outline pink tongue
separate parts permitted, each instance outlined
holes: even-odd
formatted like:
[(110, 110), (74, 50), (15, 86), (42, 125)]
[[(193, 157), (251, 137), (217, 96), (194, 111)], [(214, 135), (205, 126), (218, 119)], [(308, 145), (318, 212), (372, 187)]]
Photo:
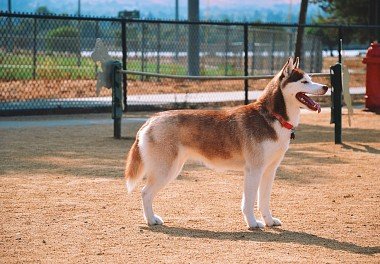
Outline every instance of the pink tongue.
[(297, 93), (296, 96), (298, 100), (304, 104), (309, 108), (315, 111), (318, 111), (319, 114), (321, 112), (321, 108), (319, 104), (314, 101), (309, 97), (306, 95), (302, 93)]

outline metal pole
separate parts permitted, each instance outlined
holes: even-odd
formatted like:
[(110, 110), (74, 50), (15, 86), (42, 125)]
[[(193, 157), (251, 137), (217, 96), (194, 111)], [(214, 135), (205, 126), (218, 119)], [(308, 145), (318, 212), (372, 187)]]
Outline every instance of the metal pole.
[(36, 72), (37, 52), (37, 20), (38, 19), (34, 18), (33, 22), (34, 27), (33, 32), (33, 80), (37, 79), (36, 78)]
[[(78, 45), (77, 62), (77, 66), (80, 67), (81, 65), (81, 21), (78, 20)], [(81, 0), (78, 0), (78, 17), (82, 16), (81, 15)]]
[(341, 144), (342, 142), (342, 122), (341, 118), (342, 112), (341, 105), (342, 107), (342, 80), (341, 76), (342, 72), (342, 64), (338, 63), (331, 67), (332, 72), (331, 79), (331, 83), (333, 87), (332, 96), (332, 109), (333, 113), (332, 118), (332, 123), (334, 123), (335, 124), (334, 129), (335, 140), (335, 144)]
[(253, 33), (252, 49), (252, 56), (251, 71), (251, 75), (254, 75), (255, 71), (255, 66), (256, 58), (255, 54), (256, 48), (255, 46), (256, 36), (255, 30), (253, 28), (252, 35)]
[(175, 20), (178, 21), (179, 19), (179, 0), (175, 0)]
[(122, 101), (123, 99), (121, 80), (121, 76), (120, 71), (122, 67), (121, 63), (118, 61), (113, 61), (112, 64), (111, 79), (112, 77), (112, 117), (114, 120), (114, 136), (117, 140), (121, 138), (121, 121), (123, 113)]
[[(126, 27), (126, 23), (125, 19), (123, 19), (121, 20), (122, 38), (122, 43), (121, 41), (122, 47), (122, 66), (123, 70), (126, 70), (127, 68), (127, 44)], [(127, 76), (125, 75), (123, 75), (123, 98), (124, 106), (125, 106), (124, 110), (127, 111)]]
[[(175, 60), (178, 61), (178, 57), (179, 49), (178, 51), (179, 45), (179, 25), (177, 24), (175, 24), (175, 41), (176, 39), (175, 46)], [(175, 0), (175, 21), (178, 21), (179, 19), (179, 5), (178, 0)]]
[(81, 14), (81, 0), (78, 0), (78, 15), (80, 18)]
[[(144, 63), (145, 59), (144, 56), (145, 50), (145, 46), (146, 40), (145, 42), (145, 37), (146, 31), (145, 33), (146, 27), (144, 23), (142, 23), (142, 32), (141, 49), (141, 71), (143, 72), (145, 71), (145, 67)], [(143, 80), (143, 76), (141, 76), (141, 80)]]
[[(200, 47), (199, 28), (199, 24), (189, 24), (188, 41), (188, 51), (187, 55), (188, 61), (188, 74), (192, 76), (199, 76), (199, 55)], [(199, 22), (199, 0), (188, 0), (188, 20), (192, 22)]]
[(342, 27), (339, 27), (338, 33), (339, 35), (338, 47), (339, 63), (342, 63), (342, 38), (343, 38)]
[(229, 74), (228, 73), (228, 60), (229, 44), (229, 26), (225, 26), (225, 75)]
[[(244, 24), (244, 76), (248, 76), (248, 24)], [(245, 103), (246, 105), (249, 103), (248, 98), (248, 79), (245, 79), (244, 82), (245, 99)]]
[[(7, 19), (8, 28), (7, 26), (7, 36), (8, 38), (6, 42), (7, 42), (7, 50), (8, 52), (12, 52), (13, 50), (13, 39), (14, 35), (13, 28), (12, 19), (13, 18), (9, 17)], [(8, 0), (8, 13), (11, 13), (12, 11), (12, 5), (11, 0)]]
[[(192, 80), (243, 80), (247, 79), (249, 80), (270, 79), (274, 79), (272, 78), (276, 76), (274, 75), (265, 75), (245, 76), (230, 76), (232, 75), (226, 76), (197, 76), (181, 75), (165, 74), (161, 74), (150, 72), (144, 72), (128, 70), (124, 71), (125, 70), (121, 70), (120, 73), (134, 75), (140, 75), (152, 77), (166, 78)], [(328, 77), (331, 75), (328, 73), (309, 73), (307, 74), (311, 77)]]
[[(96, 21), (95, 24), (95, 41), (98, 37), (99, 39), (99, 21)], [(95, 80), (97, 75), (98, 70), (98, 66), (95, 62)]]
[(289, 50), (288, 57), (292, 56), (293, 52), (292, 51), (294, 46), (293, 43), (293, 34), (295, 33), (291, 32), (287, 34), (289, 34)]
[(272, 32), (272, 45), (271, 49), (272, 47), (271, 52), (271, 74), (275, 73), (274, 72), (274, 60), (275, 44), (275, 32)]
[(333, 103), (332, 114), (332, 122), (336, 125), (334, 126), (335, 140), (335, 144), (342, 144), (342, 66), (341, 61), (342, 63), (342, 57), (341, 53), (342, 51), (342, 29), (343, 28), (339, 27), (339, 40), (338, 44), (339, 62), (335, 65), (331, 67), (333, 73), (331, 81), (333, 87), (332, 98)]
[[(316, 42), (316, 38), (314, 37), (310, 37), (312, 40), (312, 47), (310, 53), (310, 57), (309, 55), (310, 59), (310, 68), (309, 72), (314, 72), (314, 65), (315, 63), (314, 58)], [(306, 54), (305, 57), (306, 59)]]
[(157, 23), (157, 55), (156, 72), (159, 73), (160, 73), (160, 59), (161, 43), (161, 24), (159, 23)]

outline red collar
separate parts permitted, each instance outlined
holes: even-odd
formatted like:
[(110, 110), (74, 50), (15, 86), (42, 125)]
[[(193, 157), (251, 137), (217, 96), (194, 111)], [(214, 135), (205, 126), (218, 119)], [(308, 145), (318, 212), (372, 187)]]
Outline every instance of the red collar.
[(280, 122), (281, 126), (290, 130), (292, 130), (294, 128), (293, 125), (288, 122), (280, 115), (276, 113), (272, 113), (272, 116)]

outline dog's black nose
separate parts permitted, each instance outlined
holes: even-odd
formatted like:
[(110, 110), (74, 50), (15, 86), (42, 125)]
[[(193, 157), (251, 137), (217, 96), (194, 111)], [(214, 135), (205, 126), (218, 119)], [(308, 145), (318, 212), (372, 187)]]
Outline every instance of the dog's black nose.
[(325, 91), (329, 90), (328, 89), (328, 86), (325, 85), (321, 88)]

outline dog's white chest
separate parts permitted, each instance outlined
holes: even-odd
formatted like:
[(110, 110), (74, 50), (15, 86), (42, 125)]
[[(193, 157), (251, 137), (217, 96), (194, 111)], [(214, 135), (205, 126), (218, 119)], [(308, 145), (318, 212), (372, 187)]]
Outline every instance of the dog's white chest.
[(288, 149), (289, 148), (291, 131), (285, 128), (281, 127), (281, 125), (275, 123), (274, 127), (277, 133), (277, 140), (273, 141), (269, 141), (265, 142), (264, 146), (265, 152), (265, 161), (269, 162), (273, 160), (274, 159), (278, 159), (283, 157), (285, 153)]

